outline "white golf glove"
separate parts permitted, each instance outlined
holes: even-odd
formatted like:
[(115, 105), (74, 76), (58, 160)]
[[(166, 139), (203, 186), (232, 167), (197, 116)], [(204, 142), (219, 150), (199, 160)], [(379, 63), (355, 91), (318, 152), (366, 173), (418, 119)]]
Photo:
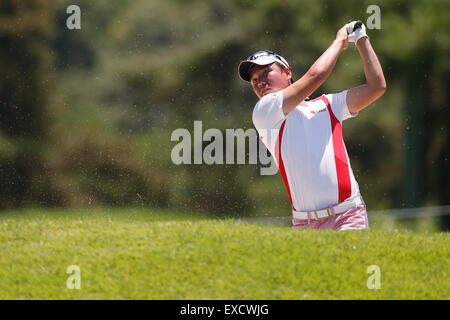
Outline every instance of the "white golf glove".
[(369, 38), (366, 33), (366, 28), (362, 21), (353, 21), (345, 25), (346, 26), (348, 35), (348, 38), (349, 42), (353, 42), (356, 43), (360, 38), (365, 37)]

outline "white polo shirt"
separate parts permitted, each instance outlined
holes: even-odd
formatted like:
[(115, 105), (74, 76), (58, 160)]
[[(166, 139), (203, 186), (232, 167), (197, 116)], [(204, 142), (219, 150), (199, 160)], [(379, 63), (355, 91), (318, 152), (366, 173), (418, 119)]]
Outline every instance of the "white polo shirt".
[(282, 110), (283, 92), (268, 94), (259, 100), (253, 111), (253, 122), (263, 142), (274, 157), (288, 192), (293, 211), (310, 211), (317, 210), (332, 206), (359, 194), (359, 188), (352, 171), (342, 135), (342, 121), (357, 115), (352, 115), (349, 111), (346, 102), (347, 91), (334, 94), (327, 94), (313, 100), (302, 102), (285, 117)]

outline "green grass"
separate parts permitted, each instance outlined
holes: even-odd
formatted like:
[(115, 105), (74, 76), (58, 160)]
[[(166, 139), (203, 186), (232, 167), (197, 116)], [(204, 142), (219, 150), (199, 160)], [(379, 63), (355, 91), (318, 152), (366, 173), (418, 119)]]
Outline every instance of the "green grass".
[[(295, 230), (285, 227), (253, 224), (235, 220), (210, 219), (201, 215), (187, 216), (166, 211), (122, 210), (99, 209), (92, 211), (54, 211), (34, 210), (0, 213), (0, 299), (268, 299), (448, 299), (450, 290), (449, 273), (449, 233), (433, 233), (391, 232), (377, 230), (344, 232), (305, 230)], [(67, 268), (71, 265), (78, 265), (81, 270), (81, 290), (66, 289)], [(369, 265), (378, 265), (381, 270), (381, 289), (371, 291), (366, 287)]]

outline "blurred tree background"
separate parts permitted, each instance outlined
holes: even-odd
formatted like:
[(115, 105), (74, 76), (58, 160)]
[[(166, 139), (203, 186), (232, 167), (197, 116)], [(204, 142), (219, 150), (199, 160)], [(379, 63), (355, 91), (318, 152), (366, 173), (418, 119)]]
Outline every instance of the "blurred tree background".
[[(280, 176), (260, 176), (258, 165), (174, 165), (170, 157), (172, 148), (177, 144), (169, 139), (174, 129), (185, 128), (193, 132), (194, 120), (203, 120), (203, 129), (252, 128), (251, 115), (256, 99), (250, 87), (238, 79), (236, 71), (239, 61), (258, 49), (270, 49), (287, 57), (297, 80), (332, 42), (339, 27), (354, 19), (368, 20), (367, 6), (376, 4), (381, 8), (381, 30), (367, 30), (387, 77), (388, 89), (383, 97), (353, 120), (346, 122), (344, 133), (353, 168), (368, 207), (374, 209), (450, 204), (449, 170), (450, 134), (448, 126), (450, 94), (450, 66), (446, 61), (450, 52), (450, 2), (446, 0), (383, 1), (231, 0), (189, 1), (101, 0), (93, 1), (1, 0), (0, 5), (0, 174), (0, 207), (45, 206), (83, 207), (94, 206), (136, 206), (173, 208), (177, 210), (197, 210), (226, 215), (290, 215), (290, 205)], [(351, 45), (341, 56), (331, 77), (314, 95), (340, 91), (364, 83), (364, 74), (357, 50)], [(81, 8), (81, 30), (68, 30), (66, 8), (74, 3)], [(441, 220), (442, 228), (450, 229), (448, 217)]]

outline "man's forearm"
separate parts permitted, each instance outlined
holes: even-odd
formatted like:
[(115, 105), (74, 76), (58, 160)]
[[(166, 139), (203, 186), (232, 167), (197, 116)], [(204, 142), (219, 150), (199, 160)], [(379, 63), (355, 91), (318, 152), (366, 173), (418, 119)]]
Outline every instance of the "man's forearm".
[(371, 88), (376, 89), (384, 90), (386, 87), (386, 83), (382, 69), (381, 65), (373, 48), (368, 38), (364, 37), (359, 40), (356, 44), (358, 50), (361, 57), (364, 68), (364, 71), (367, 83)]
[(330, 74), (333, 69), (340, 54), (346, 47), (346, 42), (343, 40), (335, 40), (329, 47), (316, 61), (304, 76), (284, 90), (283, 97), (283, 110), (284, 114), (288, 114), (291, 111), (302, 101), (317, 89), (321, 85), (323, 84)]
[(357, 41), (356, 45), (363, 63), (366, 80), (366, 84), (353, 88), (348, 91), (346, 99), (349, 110), (353, 115), (368, 106), (382, 96), (386, 90), (386, 83), (380, 63), (372, 47), (368, 38), (364, 37)]
[(309, 70), (308, 73), (312, 76), (318, 76), (324, 80), (329, 76), (334, 67), (336, 63), (340, 53), (344, 50), (344, 41), (339, 40), (335, 40), (329, 47), (316, 61)]

